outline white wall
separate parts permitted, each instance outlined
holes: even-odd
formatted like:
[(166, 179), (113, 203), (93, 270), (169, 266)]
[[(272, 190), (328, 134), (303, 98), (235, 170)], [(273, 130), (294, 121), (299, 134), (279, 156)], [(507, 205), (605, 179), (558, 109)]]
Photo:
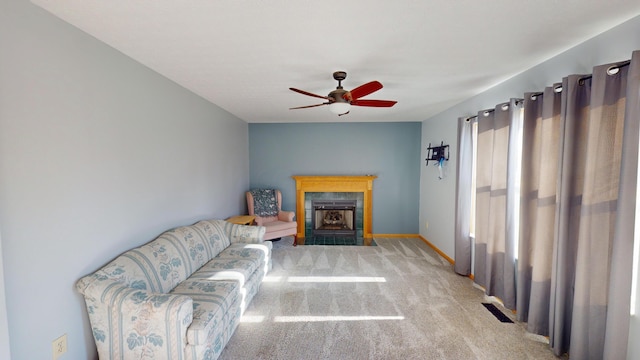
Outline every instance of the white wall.
[[(0, 358), (5, 359), (5, 341), (10, 338), (12, 359), (51, 359), (51, 341), (63, 334), (68, 334), (68, 353), (62, 359), (89, 359), (97, 357), (83, 300), (73, 287), (76, 280), (99, 267), (123, 251), (148, 241), (167, 229), (206, 218), (222, 218), (245, 211), (244, 192), (249, 186), (248, 125), (235, 117), (25, 1), (3, 0), (0, 5), (0, 207), (1, 241), (4, 289), (0, 288)], [(8, 322), (9, 337), (2, 331)], [(6, 314), (1, 300), (6, 295)]]
[[(442, 140), (449, 141), (452, 150), (449, 165), (449, 177), (441, 182), (446, 182), (441, 185), (433, 179), (434, 169), (424, 167), (421, 174), (420, 225), (420, 233), (449, 256), (454, 258), (455, 181), (457, 137), (457, 117), (474, 115), (480, 110), (490, 108), (513, 97), (522, 97), (526, 91), (542, 91), (544, 87), (560, 81), (564, 75), (590, 73), (593, 66), (618, 61), (630, 59), (632, 52), (640, 49), (640, 17), (636, 17), (512, 78), (423, 122), (422, 133), (422, 149), (426, 152), (427, 143)], [(631, 341), (630, 346), (640, 355), (640, 343)], [(638, 319), (634, 318), (636, 328), (640, 327)], [(425, 230), (425, 224), (428, 220), (429, 228)], [(473, 61), (473, 54), (469, 54), (470, 61)]]

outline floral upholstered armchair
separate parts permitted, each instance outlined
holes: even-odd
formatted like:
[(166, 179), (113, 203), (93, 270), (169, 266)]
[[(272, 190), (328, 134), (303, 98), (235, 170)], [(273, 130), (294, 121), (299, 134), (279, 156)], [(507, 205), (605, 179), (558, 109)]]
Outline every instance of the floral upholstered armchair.
[(255, 220), (257, 225), (266, 227), (264, 240), (271, 240), (287, 236), (294, 236), (294, 241), (293, 245), (297, 246), (297, 223), (294, 221), (295, 213), (291, 211), (283, 211), (281, 208), (282, 200), (282, 196), (280, 191), (276, 189), (253, 189), (245, 193), (247, 201), (249, 215), (255, 215)]

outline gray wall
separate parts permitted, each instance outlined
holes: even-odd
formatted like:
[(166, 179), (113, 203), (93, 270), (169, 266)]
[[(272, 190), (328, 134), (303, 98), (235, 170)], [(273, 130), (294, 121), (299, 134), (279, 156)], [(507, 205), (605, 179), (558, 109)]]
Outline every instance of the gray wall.
[(123, 251), (148, 241), (167, 229), (206, 218), (222, 218), (245, 211), (244, 192), (249, 186), (248, 125), (235, 117), (25, 1), (3, 0), (0, 4), (0, 205), (1, 252), (0, 265), (4, 270), (4, 284), (0, 278), (0, 358), (8, 359), (8, 337), (13, 359), (50, 359), (52, 352), (52, 341), (64, 333), (68, 334), (68, 352), (63, 359), (92, 359), (96, 355), (83, 300), (73, 287), (76, 280), (99, 267)]
[[(423, 168), (421, 172), (420, 219), (421, 228), (420, 233), (453, 259), (454, 253), (455, 180), (457, 136), (457, 117), (474, 115), (480, 110), (490, 108), (513, 97), (522, 97), (526, 91), (542, 91), (545, 87), (561, 80), (563, 76), (576, 73), (591, 73), (593, 66), (601, 64), (629, 59), (634, 50), (640, 50), (640, 17), (636, 17), (571, 49), (512, 78), (446, 111), (424, 121), (422, 131), (423, 148), (429, 142), (442, 138), (450, 142), (452, 150), (451, 160), (448, 165), (450, 176), (445, 182), (433, 180), (433, 169)], [(640, 343), (630, 340), (630, 353), (640, 354)], [(632, 328), (640, 329), (639, 320), (636, 315), (632, 320)], [(428, 229), (423, 225), (429, 222)], [(437, 207), (431, 204), (440, 204)]]
[(8, 325), (6, 300), (5, 289), (5, 283), (4, 278), (5, 278), (3, 262), (2, 245), (2, 238), (1, 233), (2, 229), (0, 229), (0, 359), (11, 359), (10, 354), (9, 329)]
[[(347, 115), (342, 123), (284, 124), (249, 124), (249, 136), (251, 188), (272, 187), (281, 189), (283, 196), (283, 209), (288, 210), (295, 210), (295, 182), (290, 176), (297, 175), (363, 175), (370, 174), (378, 176), (373, 185), (373, 234), (418, 234), (418, 225), (419, 163), (424, 154), (420, 146), (421, 124), (416, 122), (398, 123), (348, 123)], [(332, 116), (328, 111), (326, 116)]]

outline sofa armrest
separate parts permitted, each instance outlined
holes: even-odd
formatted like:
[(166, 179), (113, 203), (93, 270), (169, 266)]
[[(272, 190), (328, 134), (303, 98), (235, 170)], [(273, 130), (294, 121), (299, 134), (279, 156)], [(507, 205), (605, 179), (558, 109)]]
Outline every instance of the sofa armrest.
[(278, 214), (278, 220), (288, 222), (292, 222), (294, 221), (295, 213), (292, 211), (285, 211), (281, 210)]
[(231, 243), (263, 243), (263, 240), (266, 229), (264, 226), (260, 226), (242, 225), (234, 224), (227, 222), (224, 227), (224, 231), (230, 240)]
[(146, 290), (129, 287), (120, 282), (93, 274), (80, 279), (76, 285), (77, 290), (84, 295), (87, 305), (93, 333), (100, 358), (140, 358), (142, 354), (156, 358), (173, 358), (178, 359), (183, 357), (183, 350), (186, 345), (186, 332), (193, 319), (193, 302), (190, 296), (147, 292)]

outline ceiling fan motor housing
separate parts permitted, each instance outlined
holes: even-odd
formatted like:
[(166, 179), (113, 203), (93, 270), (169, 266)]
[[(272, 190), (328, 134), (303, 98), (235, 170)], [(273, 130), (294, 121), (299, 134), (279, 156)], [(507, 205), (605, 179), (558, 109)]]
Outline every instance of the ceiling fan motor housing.
[(344, 103), (348, 103), (350, 102), (347, 98), (349, 97), (343, 96), (349, 92), (349, 91), (342, 89), (342, 86), (337, 89), (332, 91), (328, 94), (329, 99), (330, 97), (330, 102), (336, 102), (340, 103), (340, 102)]

